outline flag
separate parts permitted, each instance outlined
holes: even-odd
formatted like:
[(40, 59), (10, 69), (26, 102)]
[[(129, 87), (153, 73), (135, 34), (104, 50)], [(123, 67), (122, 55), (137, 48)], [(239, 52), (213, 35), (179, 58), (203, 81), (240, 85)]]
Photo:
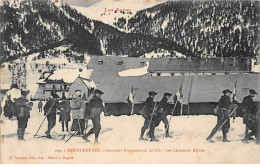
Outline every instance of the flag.
[(176, 96), (176, 100), (180, 102), (181, 104), (183, 100), (182, 88), (182, 84), (181, 86), (177, 92), (175, 96)]
[(134, 91), (133, 93), (134, 89), (132, 84), (132, 86), (127, 100), (130, 105), (131, 103), (131, 115), (133, 115), (134, 111)]
[(235, 85), (233, 91), (233, 96), (232, 100), (234, 101), (238, 100), (236, 98), (236, 92), (237, 82), (236, 80)]

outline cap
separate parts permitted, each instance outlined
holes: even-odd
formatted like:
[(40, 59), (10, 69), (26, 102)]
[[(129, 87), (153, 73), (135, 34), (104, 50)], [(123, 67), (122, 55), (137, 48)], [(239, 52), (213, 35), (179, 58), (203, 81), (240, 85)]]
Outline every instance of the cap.
[(153, 91), (151, 91), (147, 94), (152, 95), (157, 95), (157, 93)]
[(104, 94), (101, 90), (97, 89), (93, 92), (95, 93), (102, 94)]
[(164, 93), (164, 96), (168, 96), (171, 97), (173, 95), (170, 93), (166, 93), (168, 92)]
[(223, 91), (224, 94), (228, 93), (232, 93), (232, 91), (228, 89), (227, 89)]
[(249, 90), (250, 94), (257, 95), (259, 94), (253, 89), (251, 89)]

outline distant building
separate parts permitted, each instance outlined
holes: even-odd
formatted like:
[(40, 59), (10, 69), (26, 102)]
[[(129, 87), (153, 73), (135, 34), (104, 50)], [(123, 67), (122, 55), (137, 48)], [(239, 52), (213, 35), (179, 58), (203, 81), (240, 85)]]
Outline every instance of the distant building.
[[(80, 77), (85, 78), (89, 78), (92, 72), (92, 70), (82, 69), (59, 69), (61, 70), (56, 70), (52, 72), (43, 73), (41, 77), (37, 83), (39, 86), (33, 99), (40, 100), (38, 99), (45, 100), (52, 96), (50, 94), (55, 93), (61, 97), (64, 96), (68, 98), (71, 97), (70, 92), (70, 88), (76, 79)], [(94, 85), (96, 84), (92, 83), (93, 81), (89, 80), (91, 83), (90, 85)]]
[(144, 67), (146, 66), (149, 59), (143, 58), (128, 57), (108, 56), (92, 56), (87, 66), (88, 69), (92, 69), (94, 70), (91, 76), (91, 79), (97, 84), (101, 82), (101, 81), (111, 77), (112, 76), (118, 76), (118, 72), (123, 71), (129, 69), (139, 68)]
[(85, 78), (83, 78), (79, 76), (79, 78), (78, 76), (74, 82), (73, 82), (69, 88), (69, 98), (72, 98), (76, 90), (81, 90), (81, 95), (86, 101), (87, 97), (89, 97), (96, 86), (94, 82), (92, 80)]
[(189, 57), (191, 58), (168, 58), (150, 59), (150, 64), (148, 70), (149, 73), (153, 76), (176, 76), (187, 75), (185, 76), (194, 75), (218, 75), (233, 74), (248, 73), (252, 71), (251, 68), (251, 58), (236, 58), (232, 57), (220, 58), (193, 58)]

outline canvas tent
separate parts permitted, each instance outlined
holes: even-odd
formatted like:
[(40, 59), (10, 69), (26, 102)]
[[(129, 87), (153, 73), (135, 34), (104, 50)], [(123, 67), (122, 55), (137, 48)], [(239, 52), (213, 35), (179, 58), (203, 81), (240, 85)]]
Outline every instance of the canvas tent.
[[(115, 109), (119, 108), (123, 109), (122, 105), (127, 105), (127, 99), (132, 86), (133, 86), (135, 95), (134, 102), (137, 106), (145, 101), (148, 95), (148, 92), (152, 90), (158, 93), (154, 101), (160, 101), (164, 93), (167, 92), (172, 93), (174, 96), (182, 84), (183, 100), (183, 104), (187, 105), (184, 108), (186, 114), (205, 114), (209, 113), (212, 114), (215, 106), (217, 105), (218, 101), (223, 94), (222, 91), (227, 88), (233, 90), (236, 80), (237, 82), (237, 100), (241, 103), (243, 98), (249, 94), (249, 89), (253, 88), (260, 93), (260, 86), (258, 85), (260, 78), (260, 74), (233, 74), (235, 75), (205, 76), (199, 76), (197, 75), (193, 76), (159, 77), (144, 76), (138, 77), (113, 77), (107, 78), (106, 82), (102, 82), (96, 87), (101, 90), (105, 93), (102, 98), (106, 104), (110, 105), (111, 108)], [(194, 108), (188, 111), (187, 106), (188, 104)], [(260, 102), (260, 97), (259, 96), (255, 97), (256, 101)], [(114, 105), (121, 105), (121, 107), (111, 107), (112, 103)], [(173, 104), (173, 100), (174, 99), (170, 98), (169, 102)], [(113, 111), (116, 112), (122, 112), (121, 110), (119, 111)]]

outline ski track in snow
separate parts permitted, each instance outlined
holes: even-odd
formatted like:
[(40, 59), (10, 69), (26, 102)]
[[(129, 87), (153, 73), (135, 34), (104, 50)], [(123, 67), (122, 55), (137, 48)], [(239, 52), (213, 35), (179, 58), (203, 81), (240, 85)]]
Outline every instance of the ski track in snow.
[[(68, 144), (65, 141), (71, 134), (61, 131), (61, 125), (58, 121), (59, 117), (57, 114), (57, 121), (53, 131), (59, 134), (66, 134), (65, 140), (60, 141), (43, 138), (39, 138), (35, 139), (33, 136), (36, 132), (41, 122), (44, 118), (43, 114), (39, 114), (36, 108), (38, 103), (34, 101), (34, 105), (25, 135), (26, 141), (18, 141), (16, 136), (17, 124), (17, 120), (9, 120), (6, 118), (1, 118), (4, 122), (0, 124), (2, 137), (1, 150), (13, 150), (7, 154), (2, 154), (3, 163), (9, 158), (9, 155), (16, 156), (40, 156), (43, 154), (49, 156), (55, 156), (59, 155), (66, 156), (74, 156), (74, 162), (78, 162), (77, 160), (90, 163), (99, 161), (102, 162), (102, 158), (104, 154), (83, 152), (71, 153), (64, 152), (62, 153), (55, 153), (55, 149), (59, 149), (63, 150), (70, 149), (99, 148), (104, 151), (108, 149), (159, 149), (163, 150), (168, 149), (204, 149), (206, 152), (192, 152), (188, 153), (180, 152), (157, 152), (141, 154), (142, 153), (117, 153), (105, 152), (105, 156), (113, 162), (131, 163), (131, 161), (136, 155), (135, 163), (141, 162), (154, 163), (162, 163), (166, 162), (177, 163), (253, 163), (259, 163), (260, 146), (252, 142), (249, 144), (242, 143), (241, 140), (244, 136), (245, 125), (242, 122), (242, 118), (237, 118), (233, 124), (231, 120), (231, 128), (227, 138), (232, 141), (229, 143), (221, 143), (222, 137), (221, 131), (216, 134), (214, 138), (216, 143), (209, 143), (205, 140), (214, 126), (217, 118), (214, 116), (183, 116), (173, 117), (170, 127), (170, 131), (173, 138), (162, 138), (165, 132), (163, 122), (156, 128), (155, 135), (161, 142), (138, 141), (140, 131), (144, 121), (143, 117), (138, 115), (130, 116), (113, 116), (105, 117), (102, 113), (101, 118), (101, 123), (102, 129), (99, 137), (101, 144), (97, 145), (93, 145), (94, 139), (94, 135), (90, 136), (91, 143), (85, 143), (81, 137), (72, 137)], [(44, 163), (69, 163), (69, 160), (50, 160), (46, 159)], [(43, 125), (38, 134), (42, 136), (47, 129), (47, 119)], [(92, 127), (92, 122), (89, 120), (89, 127), (87, 131)], [(31, 163), (40, 163), (41, 161), (37, 161), (31, 160)], [(91, 160), (90, 155), (96, 156)], [(70, 129), (72, 121), (68, 124)], [(143, 158), (137, 158), (140, 154)], [(85, 159), (79, 158), (83, 156), (86, 157)], [(52, 132), (53, 136), (58, 135)], [(151, 159), (151, 156), (157, 157)], [(185, 158), (189, 155), (189, 159)]]

